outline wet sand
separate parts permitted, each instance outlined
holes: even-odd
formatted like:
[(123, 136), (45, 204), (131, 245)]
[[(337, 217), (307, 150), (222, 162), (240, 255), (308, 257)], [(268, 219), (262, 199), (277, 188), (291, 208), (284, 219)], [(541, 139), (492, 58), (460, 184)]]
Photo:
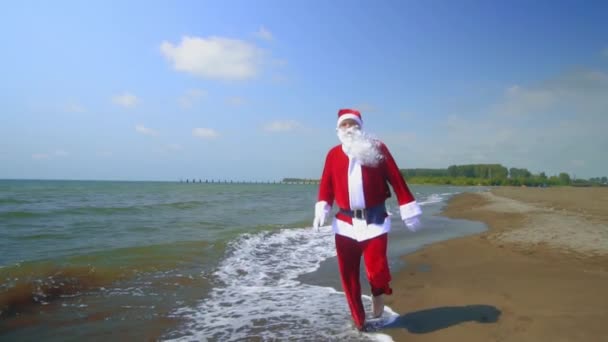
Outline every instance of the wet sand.
[(608, 341), (608, 188), (504, 188), (494, 188), (490, 192), (460, 194), (451, 199), (442, 214), (448, 217), (480, 221), (488, 224), (488, 230), (483, 233), (429, 245), (415, 253), (402, 257), (408, 265), (393, 277), (394, 294), (386, 298), (386, 304), (402, 315), (391, 327), (383, 330), (399, 341)]

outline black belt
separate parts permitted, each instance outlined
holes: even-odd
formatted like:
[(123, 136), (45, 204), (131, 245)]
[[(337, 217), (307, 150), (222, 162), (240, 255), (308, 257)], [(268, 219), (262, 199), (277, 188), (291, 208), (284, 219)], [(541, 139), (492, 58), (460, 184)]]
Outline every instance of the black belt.
[(371, 223), (382, 224), (386, 216), (386, 208), (384, 203), (380, 203), (382, 204), (369, 208), (357, 209), (346, 209), (340, 208), (339, 211), (344, 214), (350, 217), (360, 219), (366, 219), (367, 223)]

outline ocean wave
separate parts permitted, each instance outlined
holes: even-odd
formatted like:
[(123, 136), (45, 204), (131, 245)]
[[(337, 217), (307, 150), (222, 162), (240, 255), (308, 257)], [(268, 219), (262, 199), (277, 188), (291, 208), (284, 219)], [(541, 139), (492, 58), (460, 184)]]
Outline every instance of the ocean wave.
[(44, 215), (44, 213), (28, 211), (6, 211), (4, 212), (0, 212), (0, 219), (17, 219), (32, 218), (39, 217)]
[[(196, 262), (203, 257), (210, 262), (215, 258), (216, 250), (223, 250), (224, 245), (202, 241), (187, 241), (174, 243), (113, 249), (104, 251), (49, 261), (33, 261), (0, 267), (0, 318), (35, 311), (38, 306), (68, 297), (74, 297), (90, 291), (104, 290), (108, 288), (117, 293), (121, 291), (133, 294), (130, 289), (115, 283), (145, 274), (158, 274), (163, 279), (166, 272), (173, 272), (180, 264)], [(107, 290), (110, 296), (114, 293)]]
[(69, 239), (71, 237), (69, 234), (55, 233), (39, 233), (37, 234), (25, 235), (21, 235), (13, 238), (13, 239), (18, 240), (42, 240), (46, 239), (61, 240)]
[(431, 194), (424, 199), (425, 200), (419, 201), (418, 200), (418, 204), (422, 206), (443, 202), (445, 200), (446, 194)]
[(11, 198), (0, 198), (0, 205), (3, 204), (26, 204), (31, 203), (28, 201), (19, 199)]
[[(361, 334), (352, 326), (348, 307), (343, 293), (330, 288), (304, 284), (297, 280), (299, 276), (317, 270), (323, 261), (335, 255), (334, 236), (330, 227), (323, 227), (321, 233), (315, 233), (310, 229), (284, 229), (277, 232), (262, 232), (254, 234), (245, 234), (228, 245), (226, 258), (220, 263), (214, 274), (217, 285), (207, 297), (194, 307), (183, 307), (176, 310), (171, 316), (185, 320), (185, 324), (177, 330), (168, 334), (163, 338), (178, 340), (205, 340), (210, 337), (219, 340), (243, 340), (247, 339), (272, 340), (354, 340), (363, 341), (378, 340), (379, 334)], [(365, 297), (366, 305), (370, 305), (370, 297)]]
[(4, 280), (0, 287), (0, 318), (13, 316), (22, 313), (34, 311), (37, 306), (47, 304), (62, 297), (78, 295), (88, 290), (103, 286), (121, 278), (121, 274), (111, 270), (100, 270), (90, 266), (58, 266), (45, 263), (36, 263), (34, 264), (22, 264), (0, 269), (0, 277)]
[(0, 212), (0, 219), (13, 219), (34, 218), (47, 216), (64, 215), (104, 215), (121, 214), (138, 213), (163, 210), (192, 210), (203, 206), (208, 202), (202, 201), (185, 201), (183, 202), (174, 202), (142, 205), (122, 206), (112, 206), (108, 207), (96, 206), (87, 206), (53, 209), (44, 211), (26, 210)]

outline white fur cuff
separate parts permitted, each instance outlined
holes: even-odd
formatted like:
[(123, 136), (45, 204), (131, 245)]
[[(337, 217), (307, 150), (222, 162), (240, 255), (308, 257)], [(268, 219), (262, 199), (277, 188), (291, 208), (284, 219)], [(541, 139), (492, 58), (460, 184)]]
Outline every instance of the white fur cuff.
[(402, 221), (403, 220), (417, 216), (421, 215), (422, 211), (420, 207), (415, 200), (406, 204), (399, 207), (401, 216)]

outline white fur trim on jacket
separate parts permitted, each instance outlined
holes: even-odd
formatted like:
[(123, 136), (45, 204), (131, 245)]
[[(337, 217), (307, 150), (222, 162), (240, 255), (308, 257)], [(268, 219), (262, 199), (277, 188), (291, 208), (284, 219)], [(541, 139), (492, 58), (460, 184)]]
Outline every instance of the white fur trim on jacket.
[(421, 215), (422, 211), (420, 207), (415, 200), (399, 207), (400, 211), (401, 219), (404, 220), (408, 218), (410, 218)]

